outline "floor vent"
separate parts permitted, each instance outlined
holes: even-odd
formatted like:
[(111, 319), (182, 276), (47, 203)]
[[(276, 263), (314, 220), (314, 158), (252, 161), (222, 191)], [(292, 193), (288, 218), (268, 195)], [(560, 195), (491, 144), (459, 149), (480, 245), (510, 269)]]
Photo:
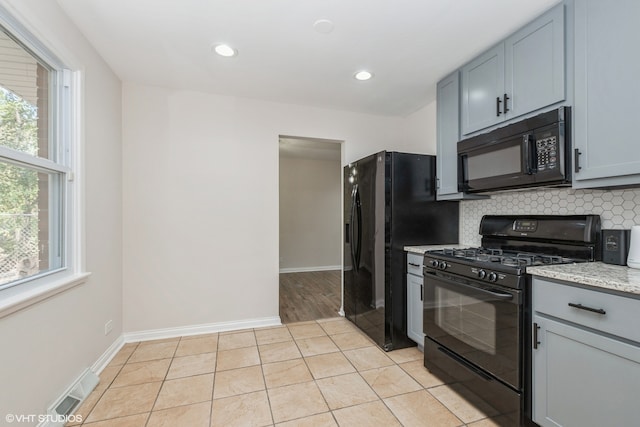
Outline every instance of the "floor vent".
[[(50, 427), (64, 426), (73, 412), (79, 405), (93, 390), (99, 382), (99, 378), (91, 369), (86, 369), (83, 373), (49, 409), (48, 412), (52, 417), (48, 417), (50, 421), (46, 425)], [(51, 420), (55, 420), (60, 422), (51, 422)]]
[(70, 395), (67, 395), (59, 405), (54, 409), (57, 414), (62, 415), (69, 415), (76, 407), (82, 400)]

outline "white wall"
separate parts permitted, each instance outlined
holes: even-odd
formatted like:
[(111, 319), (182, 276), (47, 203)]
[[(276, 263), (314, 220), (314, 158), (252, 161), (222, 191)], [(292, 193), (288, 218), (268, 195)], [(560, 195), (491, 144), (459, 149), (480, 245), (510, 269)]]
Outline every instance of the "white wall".
[(278, 316), (279, 233), (278, 228), (278, 136), (282, 134), (346, 141), (343, 145), (343, 159), (348, 162), (383, 149), (404, 150), (403, 119), (372, 116), (201, 93), (125, 84), (123, 90), (124, 228), (124, 328), (128, 332)]
[(339, 160), (326, 160), (299, 158), (280, 156), (279, 212), (279, 227), (280, 269), (309, 271), (333, 268), (341, 269), (342, 261), (341, 251), (342, 247), (342, 168)]
[[(121, 183), (121, 83), (54, 2), (49, 0), (2, 0), (2, 5), (13, 10), (21, 21), (40, 38), (70, 66), (84, 70), (85, 82), (84, 103), (85, 125), (84, 166), (86, 196), (84, 208), (86, 212), (86, 269), (93, 273), (88, 282), (23, 310), (0, 319), (0, 387), (2, 391), (0, 402), (0, 414), (44, 414), (46, 409), (83, 370), (93, 364), (122, 332)], [(114, 329), (110, 335), (104, 336), (104, 325), (107, 320), (113, 320)]]
[(437, 148), (436, 139), (436, 101), (434, 101), (423, 108), (413, 113), (406, 118), (403, 126), (406, 140), (406, 151), (421, 154), (436, 155)]

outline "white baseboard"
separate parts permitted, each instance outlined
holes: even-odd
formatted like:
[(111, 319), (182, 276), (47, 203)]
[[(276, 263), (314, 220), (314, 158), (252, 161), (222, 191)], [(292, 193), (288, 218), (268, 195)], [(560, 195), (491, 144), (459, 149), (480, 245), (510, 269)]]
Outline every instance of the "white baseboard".
[(181, 327), (129, 332), (123, 334), (124, 343), (161, 339), (183, 336), (188, 336), (227, 331), (274, 326), (278, 326), (282, 324), (279, 316), (272, 317), (215, 323), (186, 326)]
[(99, 375), (125, 344), (124, 336), (120, 335), (109, 347), (99, 358), (92, 366), (91, 369), (93, 372)]
[(342, 265), (334, 265), (332, 266), (326, 266), (304, 267), (286, 268), (282, 268), (278, 271), (281, 273), (289, 273), (302, 272), (325, 271), (338, 270), (342, 270)]

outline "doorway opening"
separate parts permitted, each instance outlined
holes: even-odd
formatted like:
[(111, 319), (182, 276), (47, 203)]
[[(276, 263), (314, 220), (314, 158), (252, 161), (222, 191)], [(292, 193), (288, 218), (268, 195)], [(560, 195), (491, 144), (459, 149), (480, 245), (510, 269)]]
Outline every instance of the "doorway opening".
[(282, 323), (290, 323), (335, 317), (342, 313), (342, 164), (342, 141), (279, 135), (279, 262), (280, 266), (279, 285), (279, 311)]

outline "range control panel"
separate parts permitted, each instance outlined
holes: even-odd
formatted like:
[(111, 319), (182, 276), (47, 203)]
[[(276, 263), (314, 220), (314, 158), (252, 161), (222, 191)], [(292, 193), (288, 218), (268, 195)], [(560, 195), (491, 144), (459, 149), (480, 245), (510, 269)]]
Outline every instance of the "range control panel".
[(513, 230), (517, 232), (535, 232), (539, 223), (535, 220), (527, 219), (518, 219), (513, 222)]

